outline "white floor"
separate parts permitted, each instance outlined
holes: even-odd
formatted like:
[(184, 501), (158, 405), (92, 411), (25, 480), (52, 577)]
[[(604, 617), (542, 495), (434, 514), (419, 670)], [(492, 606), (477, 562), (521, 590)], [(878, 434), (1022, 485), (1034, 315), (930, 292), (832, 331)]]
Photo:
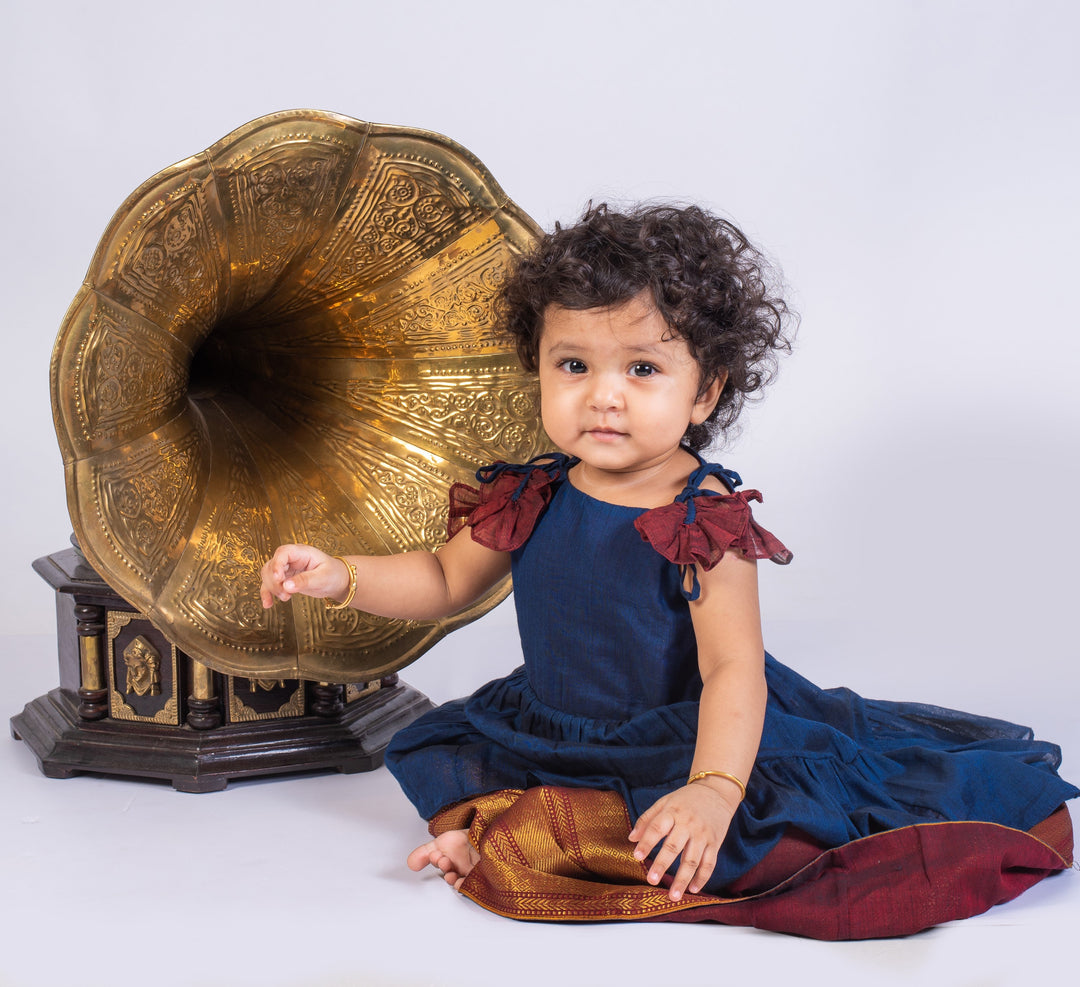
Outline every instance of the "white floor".
[[(518, 923), (491, 915), (453, 892), (433, 876), (414, 876), (401, 861), (425, 830), (384, 768), (366, 775), (325, 775), (233, 783), (222, 793), (185, 796), (162, 784), (81, 776), (66, 780), (46, 780), (22, 743), (0, 741), (0, 777), (3, 789), (0, 936), (0, 985), (108, 984), (305, 985), (564, 985), (618, 983), (766, 983), (1016, 985), (1059, 969), (1073, 948), (1080, 921), (1080, 874), (1067, 871), (990, 913), (902, 940), (828, 944), (742, 929), (703, 925), (551, 925)], [(506, 670), (514, 660), (510, 609), (503, 608), (445, 642), (409, 669), (405, 677), (438, 701)], [(3, 714), (9, 716), (56, 684), (55, 644), (51, 638), (6, 636)], [(1078, 754), (1080, 739), (1067, 695), (1046, 697), (1047, 720), (1070, 725), (1071, 735), (1052, 738)], [(772, 637), (799, 638), (808, 653), (825, 653), (812, 628), (775, 628)]]

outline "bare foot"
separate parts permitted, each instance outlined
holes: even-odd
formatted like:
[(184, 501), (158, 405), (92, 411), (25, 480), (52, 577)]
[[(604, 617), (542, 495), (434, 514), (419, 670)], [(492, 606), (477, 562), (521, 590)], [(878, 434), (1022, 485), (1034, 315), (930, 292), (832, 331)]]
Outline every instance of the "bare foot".
[(453, 830), (439, 835), (433, 840), (413, 850), (407, 858), (408, 867), (414, 871), (420, 871), (426, 866), (433, 866), (442, 872), (445, 881), (457, 889), (468, 874), (479, 861), (479, 855), (468, 840), (467, 830)]

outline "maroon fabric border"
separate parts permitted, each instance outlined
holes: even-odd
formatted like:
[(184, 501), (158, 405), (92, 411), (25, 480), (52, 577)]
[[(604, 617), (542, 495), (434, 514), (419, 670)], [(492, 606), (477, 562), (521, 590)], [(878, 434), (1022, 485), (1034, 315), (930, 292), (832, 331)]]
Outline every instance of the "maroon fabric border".
[(513, 918), (546, 921), (654, 921), (709, 922), (745, 926), (826, 940), (864, 939), (908, 935), (941, 923), (972, 916), (1015, 897), (1044, 878), (1071, 865), (1073, 849), (1072, 823), (1065, 805), (1028, 832), (986, 822), (949, 822), (920, 824), (880, 833), (825, 851), (799, 832), (788, 833), (764, 860), (729, 890), (732, 896), (686, 895), (681, 902), (669, 902), (663, 889), (646, 884), (644, 864), (634, 860), (627, 836), (630, 826), (625, 803), (613, 792), (544, 787), (493, 793), (449, 809), (431, 822), (432, 833), (466, 827), (482, 859), (461, 885), (462, 892), (490, 911)]

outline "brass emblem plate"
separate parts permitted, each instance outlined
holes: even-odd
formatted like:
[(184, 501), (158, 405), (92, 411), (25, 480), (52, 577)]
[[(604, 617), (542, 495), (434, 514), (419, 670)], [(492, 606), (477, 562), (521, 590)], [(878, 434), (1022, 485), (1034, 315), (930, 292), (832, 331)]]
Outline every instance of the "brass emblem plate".
[(180, 724), (177, 649), (142, 616), (118, 611), (109, 611), (107, 618), (107, 644), (110, 715), (115, 719), (173, 725)]

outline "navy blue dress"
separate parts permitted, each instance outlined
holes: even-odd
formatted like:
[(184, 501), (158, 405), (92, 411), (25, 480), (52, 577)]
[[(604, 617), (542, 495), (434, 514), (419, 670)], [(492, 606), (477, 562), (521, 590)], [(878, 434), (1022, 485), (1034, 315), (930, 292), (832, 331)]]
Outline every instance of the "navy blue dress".
[[(425, 715), (395, 735), (386, 753), (386, 763), (424, 819), (449, 806), (491, 791), (549, 785), (615, 790), (626, 800), (632, 818), (686, 782), (694, 752), (701, 685), (683, 570), (644, 538), (635, 523), (647, 511), (601, 502), (578, 491), (565, 477), (572, 460), (559, 456), (510, 469), (515, 479), (544, 469), (548, 497), (524, 543), (512, 551), (514, 597), (524, 657), (523, 667)], [(768, 703), (758, 757), (706, 891), (715, 893), (758, 864), (791, 825), (829, 848), (878, 832), (917, 823), (943, 821), (986, 821), (1026, 831), (1080, 791), (1057, 776), (1060, 749), (1012, 723), (922, 704), (867, 700), (846, 689), (820, 689), (767, 654)], [(701, 464), (680, 499), (685, 504), (708, 504), (716, 495), (699, 488), (708, 475), (716, 476), (732, 490), (739, 477), (715, 464)]]

